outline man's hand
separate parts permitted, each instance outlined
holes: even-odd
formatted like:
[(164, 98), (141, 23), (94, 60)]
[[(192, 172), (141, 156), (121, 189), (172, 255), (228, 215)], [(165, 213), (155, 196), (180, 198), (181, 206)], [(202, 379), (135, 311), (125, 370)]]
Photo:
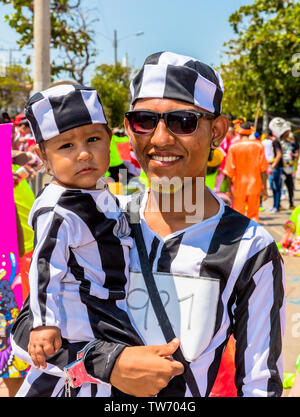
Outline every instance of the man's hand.
[(122, 352), (117, 359), (111, 374), (110, 383), (124, 393), (138, 397), (147, 397), (154, 396), (169, 384), (171, 377), (184, 373), (184, 367), (181, 362), (176, 361), (170, 357), (177, 349), (180, 343), (179, 339), (176, 338), (167, 344), (154, 346), (146, 346), (126, 347)]
[(268, 194), (266, 189), (265, 188), (262, 192), (262, 201), (266, 201), (268, 198)]
[(36, 328), (31, 331), (30, 336), (28, 347), (28, 352), (33, 362), (36, 369), (39, 369), (40, 365), (44, 370), (46, 367), (46, 356), (52, 356), (58, 351), (62, 344), (61, 340), (61, 336), (60, 329), (56, 327), (52, 326), (41, 326)]

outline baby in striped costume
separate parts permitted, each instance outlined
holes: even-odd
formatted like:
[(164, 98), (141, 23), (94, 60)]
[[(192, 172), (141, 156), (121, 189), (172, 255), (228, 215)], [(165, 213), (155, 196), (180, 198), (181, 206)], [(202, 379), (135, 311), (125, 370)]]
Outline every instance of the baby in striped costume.
[(30, 295), (24, 306), (30, 310), (31, 330), (28, 347), (28, 352), (36, 368), (47, 369), (46, 359), (56, 354), (62, 345), (62, 337), (72, 343), (88, 342), (97, 339), (124, 343), (119, 348), (119, 354), (126, 345), (139, 345), (143, 343), (131, 325), (126, 312), (125, 289), (129, 267), (129, 250), (133, 245), (127, 220), (119, 208), (118, 202), (108, 190), (102, 178), (109, 166), (109, 156), (111, 132), (107, 125), (100, 99), (95, 89), (77, 85), (64, 84), (55, 86), (33, 96), (26, 105), (26, 114), (38, 145), (37, 152), (48, 172), (54, 175), (51, 183), (38, 195), (30, 214), (29, 222), (35, 232), (35, 248), (29, 273)]

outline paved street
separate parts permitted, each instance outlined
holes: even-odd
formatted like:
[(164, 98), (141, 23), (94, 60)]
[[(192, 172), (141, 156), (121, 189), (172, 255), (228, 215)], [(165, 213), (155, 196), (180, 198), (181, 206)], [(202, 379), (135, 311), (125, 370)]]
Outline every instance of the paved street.
[[(286, 328), (283, 347), (284, 361), (284, 368), (285, 372), (295, 372), (295, 365), (297, 357), (300, 353), (300, 258), (289, 256), (283, 256), (286, 275)], [(285, 221), (288, 220), (292, 210), (285, 209), (276, 214), (271, 214), (267, 212), (267, 210), (261, 213), (261, 222), (272, 235), (276, 241), (280, 241), (284, 230), (282, 226)], [(295, 186), (295, 206), (300, 205), (300, 176), (299, 174)], [(288, 199), (282, 199), (281, 204), (282, 208), (289, 208)], [(266, 209), (272, 205), (272, 198), (270, 198), (263, 205)]]
[[(296, 359), (300, 352), (300, 258), (283, 256), (286, 274), (286, 328), (283, 346), (284, 368), (284, 372), (295, 372), (295, 367)], [(261, 222), (272, 235), (276, 241), (281, 240), (283, 232), (283, 224), (289, 217), (292, 211), (288, 209), (288, 199), (283, 198), (281, 204), (283, 209), (277, 214), (271, 214), (266, 210), (272, 206), (271, 192), (269, 191), (269, 197), (267, 201), (263, 203), (264, 211), (260, 213)], [(295, 185), (295, 206), (300, 205), (300, 169), (298, 169), (298, 178)], [(7, 397), (7, 390), (0, 378), (0, 397)]]

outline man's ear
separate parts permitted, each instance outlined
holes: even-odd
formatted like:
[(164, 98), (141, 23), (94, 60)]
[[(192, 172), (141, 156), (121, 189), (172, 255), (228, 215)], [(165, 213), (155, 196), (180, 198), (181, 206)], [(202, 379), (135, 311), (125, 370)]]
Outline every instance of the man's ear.
[(124, 118), (124, 124), (126, 135), (128, 136), (130, 144), (132, 145), (131, 132), (129, 123), (127, 119), (128, 118)]
[(212, 139), (211, 143), (216, 147), (216, 143), (220, 144), (225, 137), (229, 128), (229, 121), (227, 117), (223, 115), (219, 115), (216, 119), (213, 120), (212, 129)]

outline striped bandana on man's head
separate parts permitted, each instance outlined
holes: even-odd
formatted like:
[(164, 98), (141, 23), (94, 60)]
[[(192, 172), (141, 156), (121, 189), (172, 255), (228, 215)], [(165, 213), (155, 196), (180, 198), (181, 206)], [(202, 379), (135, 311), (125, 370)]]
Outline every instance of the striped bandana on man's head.
[(166, 98), (179, 100), (193, 104), (217, 115), (221, 114), (221, 103), (224, 90), (223, 82), (221, 76), (211, 67), (193, 58), (170, 52), (158, 52), (147, 57), (142, 68), (132, 81), (130, 87), (132, 97), (131, 104), (131, 109), (137, 99), (146, 98)]
[(30, 98), (25, 107), (25, 114), (30, 124), (36, 143), (40, 143), (50, 139), (68, 130), (81, 126), (89, 124), (98, 123), (107, 124), (99, 96), (94, 88), (79, 85), (61, 84), (43, 91), (35, 94)]

